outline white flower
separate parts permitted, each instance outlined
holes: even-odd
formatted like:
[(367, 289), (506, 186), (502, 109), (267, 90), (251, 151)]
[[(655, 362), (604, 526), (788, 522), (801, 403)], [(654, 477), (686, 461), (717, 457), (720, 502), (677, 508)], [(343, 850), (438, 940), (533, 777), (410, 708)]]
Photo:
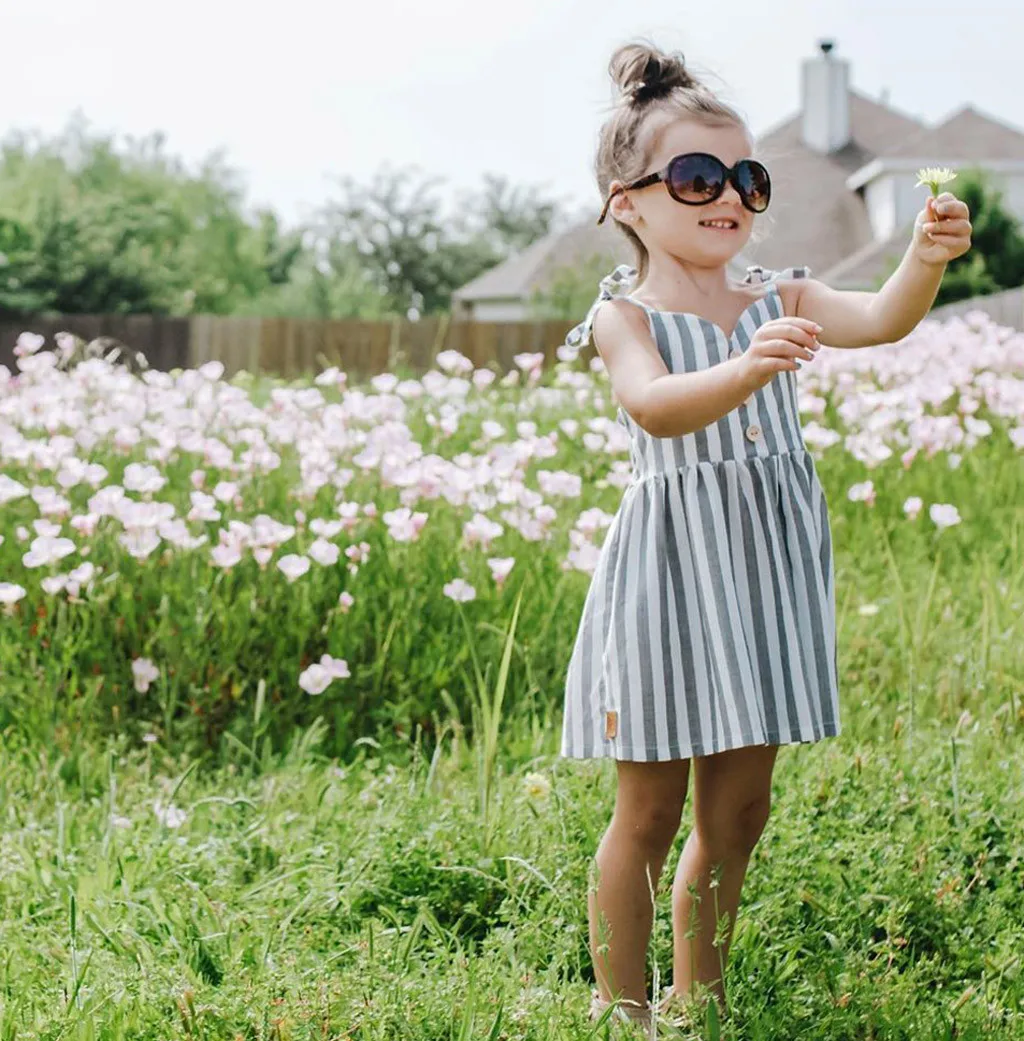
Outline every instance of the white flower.
[(326, 653), (321, 656), (320, 662), (311, 664), (299, 675), (299, 686), (308, 693), (317, 695), (323, 692), (332, 680), (348, 678), (350, 674), (349, 668), (345, 659), (337, 659)]
[(46, 594), (54, 595), (62, 591), (65, 587), (67, 580), (67, 575), (56, 575), (52, 576), (48, 576), (42, 579), (40, 584)]
[(45, 338), (41, 335), (29, 332), (23, 332), (18, 337), (14, 351), (14, 354), (19, 357), (34, 354), (45, 345)]
[(322, 665), (315, 663), (307, 667), (299, 676), (299, 686), (308, 693), (315, 695), (321, 694), (331, 682), (332, 677)]
[(961, 518), (956, 507), (950, 504), (941, 504), (935, 503), (930, 506), (929, 511), (929, 515), (932, 521), (941, 529), (961, 523)]
[(871, 616), (876, 615), (879, 611), (879, 606), (874, 603), (869, 603), (863, 604), (859, 607), (859, 614), (862, 616)]
[(546, 799), (551, 790), (551, 785), (549, 780), (545, 775), (534, 772), (529, 772), (524, 776), (523, 784), (526, 795), (531, 799), (542, 800)]
[(926, 186), (930, 189), (932, 196), (938, 196), (941, 185), (948, 183), (955, 179), (957, 175), (951, 168), (940, 167), (924, 168), (917, 171), (918, 180), (914, 187)]
[[(236, 543), (221, 543), (211, 549), (210, 557), (213, 564), (222, 568), (229, 569), (239, 563), (241, 559), (241, 549)], [(273, 552), (267, 549), (267, 555)]]
[(187, 814), (181, 809), (171, 804), (165, 806), (160, 800), (156, 800), (153, 805), (154, 811), (160, 823), (170, 828), (178, 828), (187, 818)]
[(146, 658), (133, 659), (132, 668), (135, 688), (140, 693), (146, 693), (151, 683), (159, 677), (159, 671), (150, 659)]
[(15, 603), (27, 595), (26, 589), (20, 585), (14, 583), (0, 582), (0, 604), (11, 605)]
[(320, 565), (325, 566), (330, 566), (336, 563), (340, 554), (340, 549), (337, 545), (322, 538), (317, 538), (310, 546), (308, 550), (309, 556)]
[(473, 600), (476, 596), (476, 592), (473, 586), (466, 582), (460, 578), (445, 584), (443, 588), (444, 595), (458, 602), (464, 602)]
[(311, 566), (310, 560), (305, 556), (294, 554), (286, 554), (277, 561), (277, 566), (285, 575), (289, 582), (293, 582), (303, 575), (308, 572)]
[(907, 497), (903, 505), (903, 509), (908, 518), (912, 520), (916, 518), (923, 506), (923, 502), (921, 498), (916, 496)]
[(68, 538), (48, 536), (37, 536), (32, 542), (29, 551), (23, 555), (22, 561), (25, 567), (32, 568), (50, 565), (74, 552), (76, 548), (75, 544)]
[(156, 467), (148, 464), (131, 463), (126, 466), (122, 483), (125, 489), (142, 493), (151, 493), (160, 490), (167, 482), (167, 478), (163, 476)]

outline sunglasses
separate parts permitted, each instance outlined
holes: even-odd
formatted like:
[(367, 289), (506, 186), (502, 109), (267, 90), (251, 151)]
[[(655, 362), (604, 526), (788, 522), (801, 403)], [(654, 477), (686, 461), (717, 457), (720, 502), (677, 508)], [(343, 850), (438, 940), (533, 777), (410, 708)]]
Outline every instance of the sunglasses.
[(735, 187), (745, 208), (755, 213), (763, 213), (768, 207), (771, 195), (771, 183), (768, 171), (760, 162), (752, 159), (742, 159), (729, 169), (719, 158), (707, 153), (695, 152), (674, 156), (662, 170), (642, 177), (613, 191), (608, 197), (597, 223), (601, 224), (606, 217), (612, 198), (621, 191), (639, 189), (664, 181), (672, 198), (686, 205), (704, 205), (719, 199), (729, 182)]

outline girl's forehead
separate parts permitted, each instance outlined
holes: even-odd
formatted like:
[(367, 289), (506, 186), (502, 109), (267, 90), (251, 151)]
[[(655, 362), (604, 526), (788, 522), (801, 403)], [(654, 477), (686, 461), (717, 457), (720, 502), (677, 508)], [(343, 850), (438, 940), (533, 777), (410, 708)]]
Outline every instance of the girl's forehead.
[(716, 156), (729, 165), (751, 154), (753, 144), (745, 128), (731, 123), (718, 125), (711, 125), (691, 119), (674, 118), (665, 120), (654, 134), (650, 168), (659, 169), (675, 155), (688, 152), (707, 152)]

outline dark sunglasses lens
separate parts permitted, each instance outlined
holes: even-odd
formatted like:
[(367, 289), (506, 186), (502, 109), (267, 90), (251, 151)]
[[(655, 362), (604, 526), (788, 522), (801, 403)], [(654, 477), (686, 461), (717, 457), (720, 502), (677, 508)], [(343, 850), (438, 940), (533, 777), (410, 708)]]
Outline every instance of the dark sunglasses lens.
[(737, 179), (740, 185), (741, 193), (749, 207), (756, 212), (762, 212), (767, 209), (770, 200), (771, 190), (770, 178), (766, 169), (762, 164), (752, 160), (742, 160), (737, 167)]
[(702, 203), (715, 198), (722, 190), (726, 173), (724, 166), (711, 156), (687, 155), (678, 158), (673, 162), (669, 174), (671, 187), (677, 198), (690, 203)]

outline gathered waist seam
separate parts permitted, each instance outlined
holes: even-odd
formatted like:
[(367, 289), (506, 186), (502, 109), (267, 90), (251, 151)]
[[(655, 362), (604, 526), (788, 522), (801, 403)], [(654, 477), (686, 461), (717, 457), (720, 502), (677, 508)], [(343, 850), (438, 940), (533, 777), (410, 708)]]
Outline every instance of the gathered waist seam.
[(766, 462), (772, 459), (808, 454), (809, 450), (804, 447), (757, 456), (747, 456), (740, 458), (706, 459), (690, 463), (684, 463), (672, 469), (639, 475), (635, 474), (630, 479), (630, 485), (637, 484), (659, 477), (668, 477), (706, 465), (718, 466), (726, 464), (748, 464), (754, 462)]

